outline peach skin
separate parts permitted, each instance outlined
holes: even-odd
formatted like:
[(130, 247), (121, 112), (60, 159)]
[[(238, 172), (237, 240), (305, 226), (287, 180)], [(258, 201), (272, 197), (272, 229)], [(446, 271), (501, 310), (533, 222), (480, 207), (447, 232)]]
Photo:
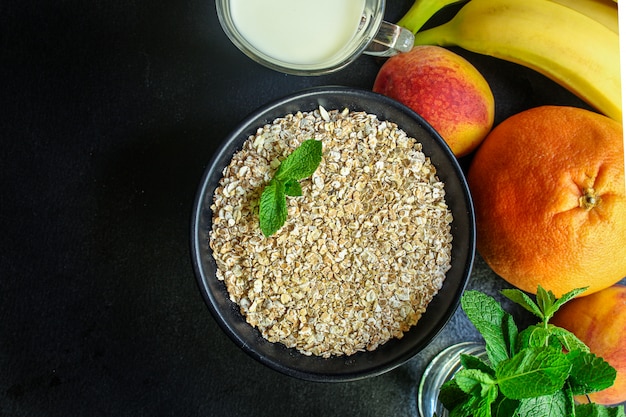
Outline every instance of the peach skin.
[(494, 120), (495, 106), (494, 97), (488, 83), (479, 71), (466, 59), (447, 49), (437, 46), (424, 45), (415, 47), (409, 52), (391, 57), (382, 66), (374, 82), (373, 91), (390, 97), (406, 105), (422, 116), (443, 137), (457, 158), (469, 154), (479, 145), (492, 128)]
[[(613, 386), (602, 391), (589, 394), (590, 400), (599, 404), (608, 405), (618, 404), (626, 400), (626, 286), (617, 284), (608, 288), (589, 295), (580, 297), (570, 301), (557, 311), (551, 322), (572, 332), (590, 348), (591, 352), (601, 357), (615, 368), (617, 372), (617, 376)], [(585, 404), (588, 399), (576, 397), (577, 401)]]

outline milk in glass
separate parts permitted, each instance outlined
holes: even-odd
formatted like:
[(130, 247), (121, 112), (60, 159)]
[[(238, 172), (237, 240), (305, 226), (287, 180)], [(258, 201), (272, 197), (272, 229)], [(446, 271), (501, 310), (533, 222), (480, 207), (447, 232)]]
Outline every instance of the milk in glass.
[(256, 48), (274, 59), (294, 64), (312, 64), (323, 62), (337, 54), (354, 37), (360, 22), (366, 0), (230, 0), (231, 15), (235, 25), (242, 35)]

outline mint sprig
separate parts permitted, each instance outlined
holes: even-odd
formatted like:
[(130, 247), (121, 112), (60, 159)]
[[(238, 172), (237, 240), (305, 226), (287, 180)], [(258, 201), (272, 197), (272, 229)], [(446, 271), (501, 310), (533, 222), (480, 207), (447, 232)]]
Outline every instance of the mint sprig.
[(510, 314), (503, 310), (495, 299), (479, 291), (466, 291), (461, 300), (462, 308), (485, 340), (488, 363), (470, 355), (461, 355), (462, 368), (453, 379), (443, 384), (438, 398), (454, 417), (482, 416), (487, 417), (537, 417), (590, 416), (625, 417), (624, 406), (608, 407), (596, 404), (576, 405), (573, 399), (573, 395), (584, 395), (605, 389), (613, 385), (616, 375), (615, 369), (601, 358), (589, 352), (589, 348), (572, 333), (549, 323), (550, 319), (562, 305), (583, 292), (586, 288), (576, 289), (557, 299), (552, 292), (539, 287), (535, 301), (528, 295), (517, 289), (502, 290), (502, 294), (539, 318), (539, 323), (519, 331)]
[(261, 196), (259, 207), (259, 224), (264, 236), (269, 237), (278, 231), (283, 225), (287, 218), (287, 209), (286, 196), (295, 197), (302, 196), (302, 190), (299, 181), (312, 175), (320, 164), (322, 157), (322, 141), (311, 139), (305, 141), (285, 159), (280, 164), (272, 179), (264, 189)]

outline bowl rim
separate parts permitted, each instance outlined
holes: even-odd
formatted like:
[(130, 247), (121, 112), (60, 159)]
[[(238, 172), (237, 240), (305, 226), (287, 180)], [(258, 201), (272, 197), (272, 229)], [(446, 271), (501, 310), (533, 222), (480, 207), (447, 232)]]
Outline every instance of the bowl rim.
[[(321, 86), (301, 90), (265, 104), (247, 116), (222, 140), (210, 159), (199, 184), (194, 201), (191, 222), (191, 258), (196, 280), (206, 305), (219, 326), (235, 344), (257, 361), (281, 373), (304, 380), (320, 382), (338, 382), (351, 381), (382, 374), (402, 365), (423, 350), (443, 329), (457, 309), (472, 271), (476, 251), (475, 222), (474, 208), (467, 182), (458, 161), (443, 139), (420, 115), (401, 103), (378, 93), (363, 89), (339, 86)], [(265, 340), (258, 330), (247, 323), (237, 304), (230, 301), (224, 282), (216, 279), (207, 268), (217, 268), (207, 241), (212, 221), (210, 206), (217, 183), (221, 179), (223, 170), (246, 139), (260, 127), (278, 117), (297, 111), (311, 111), (321, 105), (330, 110), (324, 103), (338, 100), (351, 110), (362, 110), (398, 124), (401, 129), (406, 130), (398, 121), (392, 120), (380, 113), (389, 110), (414, 124), (410, 127), (423, 130), (422, 136), (432, 139), (435, 148), (439, 147), (438, 158), (454, 172), (444, 174), (450, 178), (456, 178), (459, 183), (453, 184), (462, 194), (455, 202), (460, 208), (468, 227), (463, 239), (466, 248), (459, 248), (461, 259), (455, 264), (455, 247), (453, 243), (452, 267), (446, 274), (446, 280), (418, 322), (400, 339), (393, 338), (373, 351), (359, 352), (349, 356), (334, 356), (327, 358), (305, 355), (292, 348)], [(360, 102), (376, 103), (381, 109), (364, 109)], [(398, 355), (388, 357), (387, 353), (398, 346), (403, 347)], [(409, 347), (401, 345), (408, 336), (417, 341)], [(419, 324), (434, 315), (437, 323)], [(451, 302), (444, 305), (441, 300), (444, 294), (451, 297)], [(452, 233), (463, 233), (455, 225), (456, 217), (452, 224)], [(449, 275), (453, 270), (460, 275), (451, 279)], [(440, 166), (433, 161), (441, 180)], [(309, 108), (301, 108), (303, 102), (310, 103)], [(448, 184), (444, 181), (444, 188), (448, 196)], [(424, 327), (425, 335), (416, 334)], [(256, 334), (252, 339), (241, 332), (250, 336), (251, 331)], [(424, 152), (428, 158), (435, 156)]]

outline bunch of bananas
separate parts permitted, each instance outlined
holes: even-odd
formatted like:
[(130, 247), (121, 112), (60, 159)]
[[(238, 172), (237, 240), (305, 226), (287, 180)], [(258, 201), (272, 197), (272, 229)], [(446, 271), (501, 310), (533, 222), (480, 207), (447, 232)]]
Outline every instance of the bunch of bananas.
[(398, 23), (416, 34), (415, 45), (427, 44), (445, 46), (457, 46), (470, 51), (495, 57), (526, 66), (543, 74), (569, 90), (602, 113), (620, 122), (622, 117), (620, 58), (617, 0), (469, 0), (451, 20), (439, 26), (421, 31), (422, 25), (437, 12), (448, 5), (462, 2), (458, 0), (416, 0), (415, 4)]

